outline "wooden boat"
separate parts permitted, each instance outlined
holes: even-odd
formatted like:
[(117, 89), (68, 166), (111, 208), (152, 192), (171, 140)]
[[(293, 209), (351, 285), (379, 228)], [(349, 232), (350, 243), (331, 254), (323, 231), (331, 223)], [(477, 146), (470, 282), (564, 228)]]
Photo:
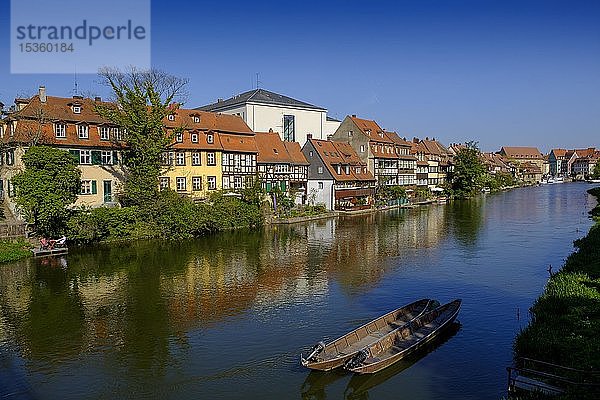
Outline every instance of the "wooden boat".
[(405, 326), (393, 331), (361, 350), (343, 366), (348, 370), (360, 374), (368, 374), (375, 373), (391, 365), (410, 354), (436, 337), (453, 322), (460, 310), (461, 300), (457, 299), (423, 315), (405, 324)]
[(35, 258), (36, 257), (40, 257), (57, 255), (66, 254), (68, 253), (68, 248), (66, 247), (58, 247), (56, 248), (50, 249), (46, 249), (36, 248), (31, 250)]
[(426, 312), (433, 302), (431, 299), (423, 299), (392, 311), (362, 326), (327, 344), (321, 342), (314, 346), (306, 358), (301, 355), (301, 361), (302, 365), (310, 369), (326, 371), (341, 366), (358, 352), (393, 331)]

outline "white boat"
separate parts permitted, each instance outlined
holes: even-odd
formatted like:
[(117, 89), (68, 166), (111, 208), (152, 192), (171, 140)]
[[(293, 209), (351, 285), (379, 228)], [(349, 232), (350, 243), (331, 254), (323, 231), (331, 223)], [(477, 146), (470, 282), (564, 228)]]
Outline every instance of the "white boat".
[(600, 183), (600, 179), (591, 179), (587, 180), (588, 183), (595, 184)]

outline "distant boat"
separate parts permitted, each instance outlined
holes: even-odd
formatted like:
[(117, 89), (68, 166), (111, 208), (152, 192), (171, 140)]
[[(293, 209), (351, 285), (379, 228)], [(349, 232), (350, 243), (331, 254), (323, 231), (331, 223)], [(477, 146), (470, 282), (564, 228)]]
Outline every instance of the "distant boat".
[(398, 361), (432, 340), (454, 321), (458, 314), (461, 306), (461, 300), (457, 299), (451, 302), (441, 306), (432, 311), (428, 312), (408, 323), (402, 328), (394, 331), (366, 347), (345, 363), (344, 368), (350, 371), (360, 374), (369, 374), (378, 372)]
[(406, 323), (422, 315), (433, 304), (433, 300), (427, 299), (423, 299), (392, 311), (362, 326), (327, 344), (320, 342), (312, 348), (310, 354), (305, 358), (301, 354), (301, 361), (302, 365), (308, 368), (316, 370), (328, 371), (334, 368), (342, 366), (344, 363), (355, 355), (362, 349), (377, 341), (382, 337), (391, 332), (401, 327)]
[(557, 177), (555, 180), (556, 183), (564, 183), (564, 178), (562, 177)]
[(68, 254), (68, 248), (66, 247), (56, 247), (58, 248), (48, 249), (35, 248), (31, 250), (33, 254), (34, 257), (55, 256), (54, 255)]
[(595, 184), (600, 183), (600, 179), (588, 179), (587, 182), (591, 184)]

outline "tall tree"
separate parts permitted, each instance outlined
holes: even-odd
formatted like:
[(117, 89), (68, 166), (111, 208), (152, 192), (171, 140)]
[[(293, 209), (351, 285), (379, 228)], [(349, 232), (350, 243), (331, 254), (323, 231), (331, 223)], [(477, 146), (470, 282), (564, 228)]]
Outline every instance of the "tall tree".
[(33, 146), (26, 151), (22, 158), (25, 169), (12, 178), (12, 182), (15, 186), (15, 202), (24, 215), (26, 220), (33, 224), (37, 233), (47, 236), (54, 236), (62, 233), (69, 213), (66, 207), (76, 201), (81, 188), (81, 172), (77, 167), (76, 161), (71, 154), (63, 150), (46, 146)]
[(485, 173), (485, 167), (480, 158), (480, 153), (477, 142), (472, 141), (466, 143), (466, 147), (461, 149), (454, 158), (454, 167), (452, 183), (452, 189), (455, 195), (459, 197), (468, 197), (476, 193), (481, 189), (482, 179)]
[(109, 68), (101, 70), (100, 75), (105, 84), (113, 90), (115, 103), (98, 103), (95, 110), (103, 117), (124, 130), (123, 141), (124, 146), (123, 163), (126, 168), (126, 176), (123, 202), (132, 205), (149, 205), (158, 197), (158, 178), (164, 168), (161, 164), (161, 156), (172, 144), (177, 131), (167, 132), (163, 124), (163, 120), (178, 109), (184, 95), (184, 90), (188, 80), (179, 78), (158, 70), (150, 70), (142, 71), (134, 69), (124, 72)]
[(592, 174), (592, 179), (600, 179), (600, 160), (598, 160), (598, 162), (596, 164)]

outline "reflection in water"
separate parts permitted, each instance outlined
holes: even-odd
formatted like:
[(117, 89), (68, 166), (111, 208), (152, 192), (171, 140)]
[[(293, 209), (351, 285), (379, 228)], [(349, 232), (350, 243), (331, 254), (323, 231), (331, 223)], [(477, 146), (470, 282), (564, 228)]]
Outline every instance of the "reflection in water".
[(460, 322), (455, 321), (436, 338), (405, 358), (400, 360), (389, 367), (377, 373), (361, 375), (355, 374), (350, 380), (344, 394), (346, 399), (369, 399), (368, 391), (374, 387), (383, 383), (397, 374), (409, 368), (423, 358), (440, 347), (458, 333), (461, 328)]
[(320, 371), (311, 371), (307, 376), (301, 388), (301, 396), (303, 400), (322, 400), (326, 399), (326, 387), (333, 383), (351, 375), (346, 370), (339, 368), (334, 370), (326, 372)]
[[(493, 303), (508, 302), (501, 310), (526, 309), (545, 280), (545, 265), (539, 278), (536, 264), (540, 255), (560, 260), (568, 253), (575, 229), (569, 227), (577, 222), (583, 233), (587, 220), (577, 220), (582, 205), (571, 200), (586, 189), (573, 185), (551, 185), (558, 188), (535, 188), (451, 204), (316, 221), (306, 224), (267, 227), (262, 230), (229, 232), (196, 240), (176, 242), (147, 241), (74, 249), (64, 258), (33, 259), (0, 267), (0, 391), (27, 392), (38, 398), (131, 397), (142, 397), (160, 393), (166, 398), (189, 398), (207, 390), (214, 398), (282, 397), (301, 387), (304, 398), (321, 398), (332, 388), (343, 390), (347, 378), (333, 374), (309, 375), (297, 365), (300, 349), (325, 335), (339, 336), (353, 328), (359, 320), (366, 321), (419, 297), (434, 296), (445, 299), (462, 296), (466, 305), (461, 318), (485, 316)], [(496, 333), (508, 341), (517, 327), (505, 322), (513, 319), (494, 313), (488, 324), (494, 332), (469, 331), (471, 335)], [(504, 263), (507, 242), (521, 243), (531, 236), (540, 242), (540, 251), (528, 247), (511, 251), (512, 263)], [(513, 218), (520, 222), (527, 206), (513, 206), (527, 199), (531, 211), (527, 233), (519, 226), (513, 230), (505, 223)], [(359, 394), (367, 383), (354, 377), (348, 385), (349, 393)], [(547, 214), (543, 201), (553, 199), (546, 191), (555, 191), (563, 200), (553, 202), (552, 214)], [(517, 300), (503, 289), (510, 281), (514, 292), (530, 290)], [(502, 244), (491, 232), (502, 228)], [(486, 342), (472, 340), (462, 346), (479, 345)], [(497, 386), (488, 382), (486, 395)], [(556, 232), (549, 225), (569, 228)], [(17, 375), (25, 378), (10, 380), (3, 377)], [(520, 272), (516, 281), (512, 267)], [(503, 362), (504, 353), (493, 361)], [(506, 354), (510, 355), (510, 343), (506, 345)]]

